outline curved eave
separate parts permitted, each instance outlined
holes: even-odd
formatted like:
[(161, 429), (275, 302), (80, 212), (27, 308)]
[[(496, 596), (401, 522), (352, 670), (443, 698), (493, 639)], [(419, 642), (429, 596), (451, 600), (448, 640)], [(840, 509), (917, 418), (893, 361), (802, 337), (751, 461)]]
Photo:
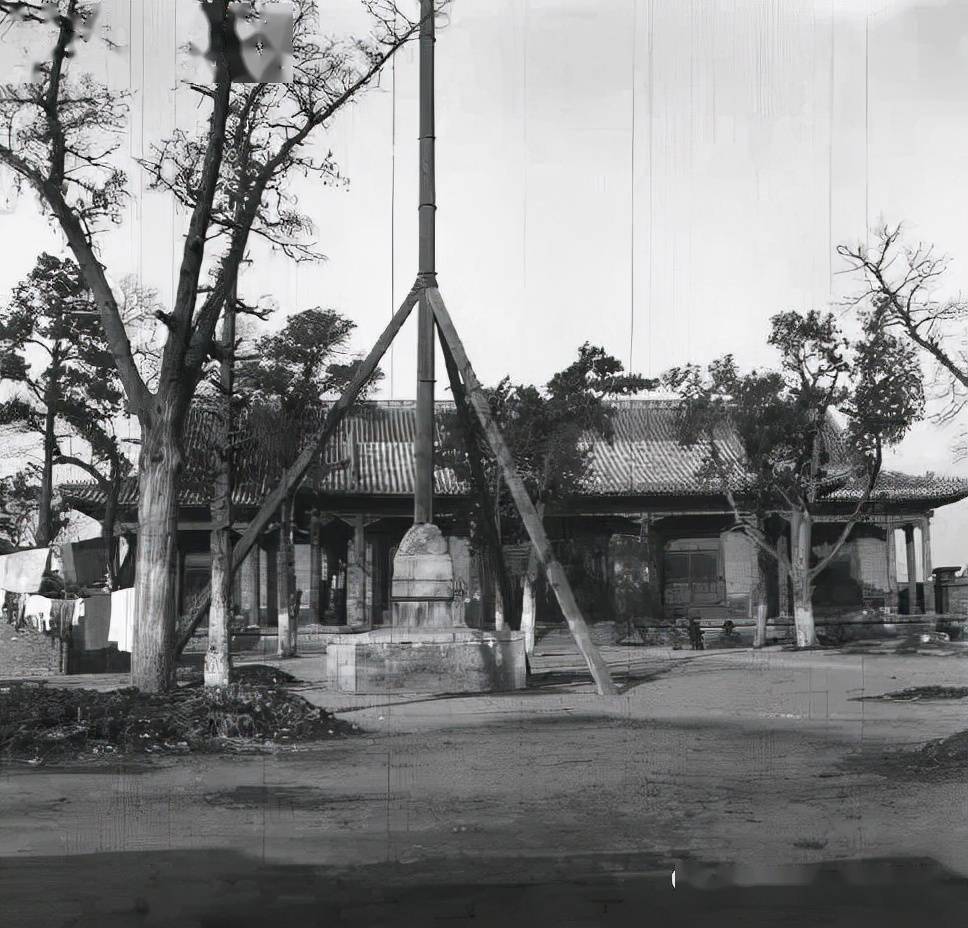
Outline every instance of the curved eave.
[[(608, 488), (594, 487), (564, 503), (564, 508), (572, 510), (591, 508), (615, 509), (620, 508), (648, 510), (670, 508), (676, 501), (682, 509), (695, 509), (705, 506), (729, 511), (728, 501), (712, 485), (677, 486), (671, 483)], [(873, 510), (927, 510), (953, 504), (968, 498), (968, 481), (960, 478), (914, 477), (893, 472), (889, 477), (892, 485), (874, 493), (870, 504)], [(405, 489), (384, 489), (316, 487), (302, 487), (300, 494), (324, 502), (358, 505), (365, 500), (374, 504), (397, 502), (411, 498), (412, 493)], [(59, 487), (62, 497), (76, 509), (94, 518), (103, 510), (105, 499), (103, 492), (94, 484), (66, 484)], [(833, 511), (847, 510), (861, 499), (860, 490), (847, 489), (830, 495), (822, 501), (821, 508)], [(448, 476), (436, 480), (435, 496), (448, 500), (467, 499), (470, 491)], [(252, 487), (239, 489), (233, 496), (233, 504), (241, 508), (258, 508), (266, 494)], [(189, 490), (180, 494), (179, 506), (208, 508), (210, 501), (204, 493)], [(137, 506), (137, 487), (132, 483), (121, 494), (118, 508), (130, 510)]]

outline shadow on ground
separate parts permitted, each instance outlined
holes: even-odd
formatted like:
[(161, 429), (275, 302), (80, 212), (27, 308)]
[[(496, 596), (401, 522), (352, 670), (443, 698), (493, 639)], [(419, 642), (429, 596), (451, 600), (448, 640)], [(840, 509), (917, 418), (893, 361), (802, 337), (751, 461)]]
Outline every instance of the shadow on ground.
[[(344, 873), (311, 866), (266, 864), (227, 848), (189, 851), (113, 853), (65, 857), (0, 858), (0, 896), (4, 901), (4, 924), (20, 926), (116, 928), (127, 926), (177, 925), (181, 928), (251, 928), (266, 926), (428, 926), (444, 924), (483, 926), (570, 926), (713, 925), (789, 926), (812, 925), (890, 928), (933, 919), (956, 925), (968, 905), (968, 882), (952, 875), (931, 859), (904, 859), (837, 862), (777, 870), (666, 862), (645, 855), (595, 859), (509, 859), (498, 862), (440, 861), (360, 867)], [(677, 888), (672, 885), (672, 866), (677, 870)]]

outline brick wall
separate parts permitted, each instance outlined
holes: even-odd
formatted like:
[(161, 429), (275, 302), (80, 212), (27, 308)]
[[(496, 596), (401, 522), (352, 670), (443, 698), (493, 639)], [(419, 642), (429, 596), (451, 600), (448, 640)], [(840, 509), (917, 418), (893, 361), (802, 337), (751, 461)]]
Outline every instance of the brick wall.
[(60, 675), (62, 643), (31, 628), (17, 629), (5, 622), (0, 622), (0, 679), (16, 679), (24, 677), (41, 677)]
[(949, 614), (962, 615), (968, 615), (968, 577), (960, 577), (939, 581), (941, 605), (942, 612)]

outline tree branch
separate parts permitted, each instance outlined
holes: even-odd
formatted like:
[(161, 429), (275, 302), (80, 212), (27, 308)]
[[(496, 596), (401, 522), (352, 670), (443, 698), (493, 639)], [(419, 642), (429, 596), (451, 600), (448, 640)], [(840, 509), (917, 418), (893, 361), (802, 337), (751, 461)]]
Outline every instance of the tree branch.
[(860, 500), (850, 516), (830, 551), (817, 565), (808, 571), (808, 576), (811, 583), (829, 564), (847, 541), (854, 526), (860, 519), (861, 515), (868, 504), (881, 467), (882, 459), (882, 450), (879, 440), (875, 447), (875, 460), (870, 469), (867, 484)]

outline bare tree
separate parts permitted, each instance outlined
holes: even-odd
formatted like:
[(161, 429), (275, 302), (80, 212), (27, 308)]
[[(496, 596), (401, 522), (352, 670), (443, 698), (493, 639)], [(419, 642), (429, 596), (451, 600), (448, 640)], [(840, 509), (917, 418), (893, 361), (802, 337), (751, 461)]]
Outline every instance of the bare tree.
[(54, 38), (48, 59), (38, 65), (27, 82), (0, 88), (0, 160), (32, 189), (64, 234), (100, 310), (103, 328), (130, 407), (141, 427), (135, 621), (131, 682), (148, 691), (168, 690), (174, 682), (175, 592), (175, 552), (178, 488), (184, 424), (190, 401), (211, 360), (221, 356), (214, 334), (225, 302), (234, 291), (240, 262), (253, 235), (295, 258), (310, 258), (319, 253), (304, 241), (312, 226), (287, 186), (295, 174), (330, 180), (339, 174), (332, 159), (307, 145), (335, 116), (375, 79), (385, 63), (420, 27), (387, 0), (362, 0), (375, 26), (366, 39), (319, 36), (316, 30), (315, 0), (297, 0), (294, 31), (294, 75), (290, 84), (233, 84), (228, 56), (237, 43), (229, 0), (201, 4), (210, 25), (212, 83), (190, 85), (207, 111), (207, 125), (197, 136), (178, 129), (143, 164), (156, 186), (169, 191), (188, 216), (173, 305), (160, 317), (167, 331), (155, 388), (142, 379), (116, 296), (97, 252), (96, 237), (109, 223), (119, 221), (127, 181), (115, 158), (126, 119), (125, 98), (80, 70), (73, 50), (77, 37), (93, 21), (97, 5), (89, 0), (58, 0), (53, 4), (0, 0), (0, 14), (17, 20), (18, 28), (51, 31)]
[[(877, 230), (875, 244), (840, 245), (837, 250), (853, 270), (863, 274), (867, 287), (853, 302), (859, 306), (866, 325), (898, 331), (932, 361), (935, 369), (933, 383), (937, 398), (944, 404), (936, 417), (938, 421), (948, 422), (959, 416), (968, 403), (968, 301), (960, 295), (939, 298), (938, 294), (950, 265), (950, 258), (937, 253), (933, 245), (919, 241), (912, 245), (904, 244), (902, 224), (891, 227), (886, 225)], [(962, 454), (968, 452), (968, 445), (963, 434), (959, 446)]]

